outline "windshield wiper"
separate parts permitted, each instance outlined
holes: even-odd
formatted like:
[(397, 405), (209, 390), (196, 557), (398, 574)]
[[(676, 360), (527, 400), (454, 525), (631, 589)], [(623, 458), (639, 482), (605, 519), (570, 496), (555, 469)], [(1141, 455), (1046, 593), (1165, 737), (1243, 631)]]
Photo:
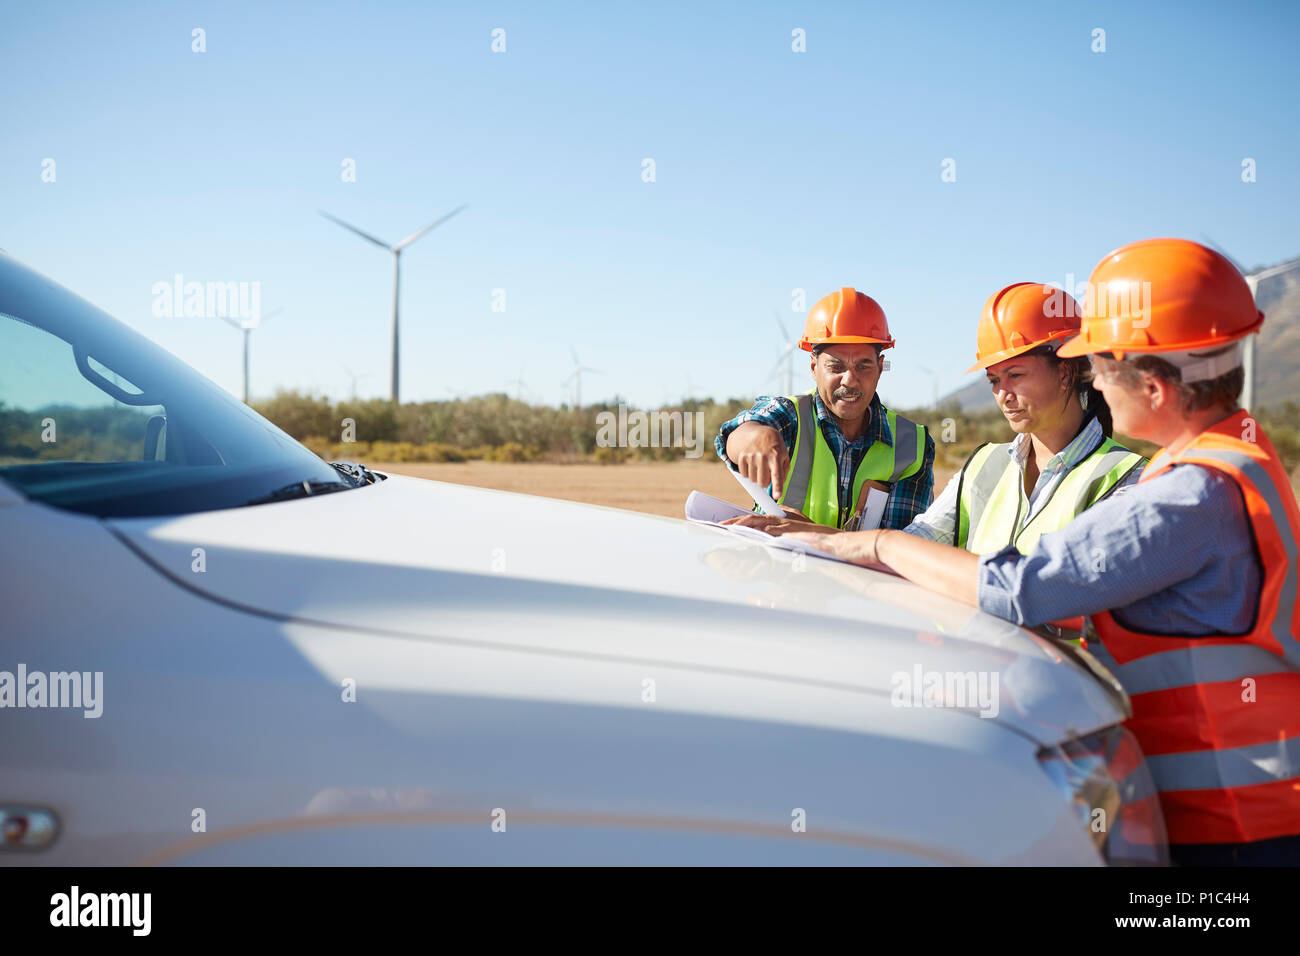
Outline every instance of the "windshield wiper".
[(354, 485), (342, 482), (308, 481), (299, 481), (285, 486), (260, 497), (250, 500), (243, 504), (247, 506), (291, 500), (314, 496), (352, 489)]
[(362, 463), (350, 461), (329, 462), (328, 463), (356, 487), (377, 483), (381, 478)]

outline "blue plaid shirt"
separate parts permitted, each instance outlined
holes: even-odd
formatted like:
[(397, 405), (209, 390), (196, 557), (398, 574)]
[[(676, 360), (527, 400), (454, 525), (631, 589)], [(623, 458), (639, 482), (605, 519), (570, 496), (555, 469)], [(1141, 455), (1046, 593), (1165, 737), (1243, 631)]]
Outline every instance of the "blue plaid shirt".
[[(868, 412), (868, 420), (862, 435), (854, 441), (847, 440), (835, 419), (830, 415), (818, 393), (813, 393), (818, 425), (837, 461), (840, 508), (849, 511), (855, 506), (852, 496), (854, 474), (869, 448), (878, 441), (893, 448), (893, 436), (878, 395), (873, 396)], [(929, 507), (933, 497), (933, 466), (935, 446), (927, 428), (922, 466), (915, 474), (895, 482), (888, 498), (880, 527), (894, 529), (904, 528)], [(791, 457), (798, 431), (797, 409), (794, 401), (784, 396), (760, 396), (753, 406), (722, 425), (715, 442), (715, 450), (721, 460), (733, 466), (725, 452), (727, 438), (736, 427), (748, 421), (756, 421), (779, 431)], [(780, 490), (769, 489), (778, 498)]]
[(1214, 469), (1193, 464), (1180, 464), (1148, 481), (1138, 483), (1084, 511), (1061, 530), (1044, 534), (1029, 555), (1022, 555), (1013, 547), (980, 557), (978, 595), (980, 609), (1025, 627), (1111, 608), (1122, 625), (1138, 631), (1181, 635), (1240, 634), (1249, 630), (1256, 613), (1260, 584), (1253, 534), (1240, 490), (1232, 479)]

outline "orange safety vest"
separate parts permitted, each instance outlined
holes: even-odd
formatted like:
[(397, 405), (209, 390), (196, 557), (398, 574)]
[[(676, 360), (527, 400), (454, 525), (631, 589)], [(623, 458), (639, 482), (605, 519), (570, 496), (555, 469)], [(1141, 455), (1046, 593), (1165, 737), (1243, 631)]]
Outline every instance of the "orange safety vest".
[(1251, 527), (1262, 580), (1253, 627), (1245, 634), (1195, 637), (1141, 633), (1122, 627), (1108, 611), (1091, 617), (1102, 647), (1089, 647), (1113, 672), (1131, 697), (1133, 715), (1127, 724), (1145, 752), (1159, 794), (1171, 844), (1251, 842), (1300, 833), (1300, 618), (1298, 602), (1300, 511), (1281, 461), (1269, 440), (1243, 410), (1203, 432), (1173, 461), (1163, 450), (1154, 457), (1140, 480), (1145, 482), (1179, 464), (1194, 464), (1227, 474), (1240, 488)]

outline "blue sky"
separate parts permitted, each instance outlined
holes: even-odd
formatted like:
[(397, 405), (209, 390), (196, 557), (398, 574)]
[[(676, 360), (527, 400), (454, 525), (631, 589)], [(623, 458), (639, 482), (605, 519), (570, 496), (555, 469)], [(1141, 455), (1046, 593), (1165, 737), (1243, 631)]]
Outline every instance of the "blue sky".
[[(1153, 235), (1211, 236), (1247, 267), (1300, 256), (1300, 5), (1291, 3), (769, 4), (262, 4), (8, 4), (0, 46), (7, 69), (0, 154), (0, 247), (140, 330), (234, 393), (241, 389), (240, 335), (216, 319), (154, 317), (152, 286), (173, 280), (260, 282), (263, 311), (284, 308), (253, 335), (253, 397), (287, 386), (344, 398), (356, 372), (361, 396), (387, 395), (392, 257), (319, 217), (321, 208), (393, 243), (463, 202), (470, 208), (403, 253), (403, 399), (419, 401), (510, 389), (521, 373), (533, 401), (567, 400), (570, 347), (603, 374), (586, 376), (582, 396), (657, 404), (685, 393), (749, 397), (776, 386), (767, 376), (780, 351), (773, 311), (798, 335), (791, 290), (806, 289), (808, 301), (850, 284), (880, 300), (899, 343), (880, 393), (900, 408), (929, 401), (933, 368), (944, 392), (968, 381), (979, 309), (987, 295), (1013, 281), (1081, 281), (1108, 250)], [(206, 30), (206, 53), (191, 52), (193, 28)], [(492, 53), (492, 29), (506, 30), (506, 53)], [(1255, 159), (1258, 181), (1243, 184), (1241, 162)], [(1093, 28), (1105, 29), (1106, 53), (1092, 53)], [(341, 181), (343, 159), (356, 159), (356, 182)], [(793, 29), (805, 30), (807, 52), (791, 52)], [(944, 159), (956, 160), (956, 182), (940, 181)], [(642, 159), (655, 160), (656, 182), (642, 182)], [(492, 311), (493, 289), (505, 289), (506, 312)], [(56, 181), (41, 181), (44, 159), (55, 159)]]

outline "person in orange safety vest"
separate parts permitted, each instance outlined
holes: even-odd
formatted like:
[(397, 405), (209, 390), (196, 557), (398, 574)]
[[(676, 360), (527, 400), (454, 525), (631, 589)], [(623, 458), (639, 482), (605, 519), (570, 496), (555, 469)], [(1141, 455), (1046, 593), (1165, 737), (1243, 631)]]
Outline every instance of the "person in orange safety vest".
[(1142, 747), (1160, 797), (1173, 862), (1181, 864), (1300, 864), (1300, 511), (1283, 463), (1256, 421), (1237, 405), (1244, 380), (1239, 345), (1264, 322), (1245, 279), (1225, 257), (1199, 244), (1181, 239), (1155, 239), (1129, 244), (1106, 256), (1091, 275), (1080, 334), (1060, 348), (1061, 357), (1088, 355), (1118, 432), (1162, 445), (1137, 483), (1082, 513), (1062, 529), (1044, 534), (1027, 555), (1010, 548), (980, 556), (893, 530), (796, 536), (856, 563), (887, 566), (909, 579), (1024, 626), (1086, 614), (1096, 632), (1088, 648), (1110, 668), (1129, 695), (1133, 713), (1127, 725)]

